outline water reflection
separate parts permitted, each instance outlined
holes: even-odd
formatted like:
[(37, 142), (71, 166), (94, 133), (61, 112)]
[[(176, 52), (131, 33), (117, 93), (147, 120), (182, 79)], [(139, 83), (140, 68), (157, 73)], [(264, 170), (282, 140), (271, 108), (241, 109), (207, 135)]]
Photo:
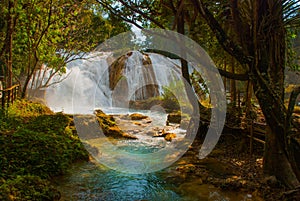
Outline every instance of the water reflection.
[(62, 193), (62, 200), (69, 201), (71, 200), (76, 201), (90, 200), (99, 201), (124, 201), (147, 200), (156, 201), (182, 200), (179, 195), (170, 189), (175, 186), (168, 184), (168, 185), (154, 174), (126, 174), (107, 169), (103, 166), (88, 162), (89, 163), (82, 164), (72, 168), (69, 175), (56, 181), (59, 189)]
[(174, 169), (170, 168), (156, 173), (142, 174), (127, 174), (114, 171), (93, 162), (87, 162), (74, 165), (70, 170), (69, 174), (61, 178), (57, 178), (54, 182), (62, 195), (61, 201), (236, 201), (253, 200), (247, 197), (247, 194), (239, 192), (223, 192), (211, 185), (199, 183), (196, 178), (194, 181), (176, 180), (178, 181), (168, 179), (174, 175)]

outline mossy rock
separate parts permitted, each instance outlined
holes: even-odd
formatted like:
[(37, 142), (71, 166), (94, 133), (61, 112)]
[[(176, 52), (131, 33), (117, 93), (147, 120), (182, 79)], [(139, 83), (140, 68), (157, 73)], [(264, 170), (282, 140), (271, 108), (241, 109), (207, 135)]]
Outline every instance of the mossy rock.
[(18, 117), (23, 119), (26, 118), (42, 115), (49, 115), (54, 114), (48, 107), (40, 103), (31, 101), (24, 99), (18, 99), (20, 100), (16, 100), (8, 109), (8, 113), (11, 117), (12, 116)]
[(155, 96), (157, 97), (153, 97), (143, 100), (130, 100), (129, 104), (129, 108), (140, 110), (149, 110), (154, 106), (158, 106), (162, 105), (162, 101), (160, 96)]
[(170, 141), (171, 142), (175, 137), (176, 139), (176, 134), (174, 133), (167, 133), (164, 138), (166, 141)]
[(101, 110), (97, 109), (99, 110), (95, 110), (96, 117), (97, 117), (99, 122), (101, 125), (102, 127), (102, 125), (109, 126), (115, 126), (116, 124), (115, 119), (111, 116), (106, 114)]
[(100, 126), (101, 126), (102, 129), (104, 134), (108, 137), (118, 138), (133, 139), (137, 139), (137, 137), (133, 135), (128, 134), (121, 130), (117, 125), (114, 118), (111, 116), (104, 113), (103, 111), (99, 110), (95, 110), (95, 113)]
[(175, 111), (177, 112), (172, 112), (168, 114), (167, 118), (167, 122), (169, 123), (173, 123), (180, 124), (182, 120), (183, 121), (189, 121), (190, 118), (188, 114), (182, 113), (179, 111)]
[(73, 120), (70, 117), (62, 113), (54, 113), (44, 105), (24, 100), (20, 100), (15, 102), (8, 110), (4, 117), (0, 113), (0, 119), (1, 123), (0, 130), (0, 142), (1, 146), (0, 155), (1, 160), (0, 165), (0, 200), (59, 200), (60, 194), (50, 184), (47, 180), (53, 177), (65, 173), (73, 162), (83, 160), (88, 160), (88, 153), (79, 139), (77, 135), (69, 126)]
[(167, 120), (170, 124), (171, 123), (175, 123), (180, 124), (181, 120), (181, 114), (178, 110), (178, 112), (173, 112), (169, 114), (168, 113)]
[(149, 117), (138, 113), (134, 113), (130, 115), (130, 119), (133, 120), (140, 120), (148, 118)]

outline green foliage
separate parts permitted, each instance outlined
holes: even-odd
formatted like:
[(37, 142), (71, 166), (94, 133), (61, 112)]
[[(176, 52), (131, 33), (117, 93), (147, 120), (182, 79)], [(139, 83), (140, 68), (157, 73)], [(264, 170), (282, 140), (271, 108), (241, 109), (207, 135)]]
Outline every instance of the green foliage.
[(25, 100), (26, 99), (19, 99), (21, 100), (16, 100), (15, 103), (8, 108), (8, 115), (10, 116), (14, 116), (14, 117), (23, 119), (25, 118), (38, 116), (44, 114), (53, 114), (53, 112), (47, 107), (46, 106), (39, 103), (37, 103)]
[(290, 69), (294, 71), (300, 71), (300, 33), (298, 29), (294, 29), (290, 28), (291, 29), (287, 29), (287, 65), (289, 68)]
[[(33, 77), (37, 80), (42, 79), (51, 79), (53, 75), (65, 73), (66, 63), (91, 51), (102, 42), (107, 39), (122, 32), (129, 30), (129, 25), (118, 18), (106, 14), (104, 10), (92, 0), (75, 1), (71, 0), (53, 1), (40, 0), (36, 1), (28, 0), (24, 0), (14, 1), (13, 8), (10, 13), (7, 10), (9, 4), (7, 0), (0, 2), (0, 11), (3, 15), (0, 16), (0, 60), (7, 64), (7, 58), (10, 47), (7, 47), (7, 43), (8, 17), (12, 17), (14, 22), (12, 29), (13, 43), (12, 50), (13, 70), (16, 80), (26, 78), (23, 88), (24, 93), (29, 84), (29, 80)], [(38, 74), (39, 70), (43, 71), (46, 67), (52, 70), (50, 75), (43, 77), (44, 73)], [(35, 86), (28, 86), (35, 88), (49, 84), (48, 80), (36, 84)], [(0, 73), (7, 74), (8, 70), (6, 65), (1, 65)]]
[(37, 176), (27, 175), (23, 176), (18, 176), (15, 178), (0, 182), (0, 192), (2, 192), (0, 195), (0, 200), (5, 201), (20, 201), (35, 200), (39, 200), (50, 201), (59, 200), (60, 196), (60, 193), (51, 185), (49, 181), (42, 179)]
[[(185, 103), (181, 100), (182, 98), (181, 96), (181, 98), (177, 96), (172, 92), (175, 92), (176, 90), (183, 91), (184, 89), (184, 87), (182, 82), (172, 82), (174, 83), (169, 83), (171, 84), (167, 87), (163, 87), (162, 104), (162, 106), (170, 111), (176, 111), (180, 110), (180, 105)], [(182, 93), (181, 95), (183, 95)]]
[[(7, 175), (13, 176), (18, 175), (34, 174), (44, 178), (64, 173), (71, 163), (72, 162), (79, 159), (86, 159), (87, 154), (81, 145), (79, 139), (67, 132), (51, 130), (47, 125), (43, 124), (41, 126), (37, 125), (31, 130), (28, 128), (23, 128), (10, 135), (1, 135), (0, 142), (4, 146), (1, 161), (1, 169), (2, 171), (0, 176), (4, 177)], [(35, 131), (36, 128), (43, 130), (43, 128), (46, 132)], [(52, 119), (51, 115), (48, 120)]]
[[(6, 114), (0, 116), (1, 123), (0, 130), (0, 142), (1, 146), (0, 151), (0, 180), (2, 180), (2, 184), (0, 188), (0, 194), (5, 201), (7, 197), (13, 196), (13, 200), (53, 200), (51, 196), (54, 196), (55, 191), (46, 184), (44, 179), (49, 179), (53, 176), (66, 172), (71, 163), (78, 160), (88, 160), (88, 154), (77, 135), (73, 133), (69, 126), (71, 119), (67, 116), (61, 113), (54, 114), (46, 107), (38, 103), (34, 103), (23, 100), (21, 100), (14, 103)], [(27, 180), (28, 185), (22, 185), (22, 179)], [(32, 177), (26, 175), (33, 175)]]

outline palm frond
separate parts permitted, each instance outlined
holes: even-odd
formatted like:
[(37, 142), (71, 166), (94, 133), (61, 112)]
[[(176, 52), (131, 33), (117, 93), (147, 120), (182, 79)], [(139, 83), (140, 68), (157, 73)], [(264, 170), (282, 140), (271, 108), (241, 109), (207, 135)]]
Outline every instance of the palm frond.
[(300, 1), (298, 0), (283, 0), (282, 4), (283, 6), (283, 18), (285, 26), (296, 28), (299, 27), (300, 29)]

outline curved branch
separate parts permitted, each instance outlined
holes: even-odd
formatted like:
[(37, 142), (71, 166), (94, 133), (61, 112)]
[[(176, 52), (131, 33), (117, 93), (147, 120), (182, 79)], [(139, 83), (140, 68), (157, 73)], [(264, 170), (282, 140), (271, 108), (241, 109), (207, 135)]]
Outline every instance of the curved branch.
[(191, 0), (194, 5), (197, 9), (200, 14), (201, 14), (208, 24), (211, 29), (215, 34), (217, 39), (220, 44), (224, 49), (227, 52), (234, 57), (242, 64), (248, 64), (252, 62), (253, 58), (250, 56), (244, 53), (241, 47), (236, 44), (230, 39), (216, 19), (215, 19), (213, 15), (207, 8), (203, 3), (201, 0)]
[(226, 71), (218, 68), (218, 70), (221, 76), (223, 76), (230, 79), (236, 80), (245, 81), (249, 80), (249, 77), (247, 73), (243, 74), (237, 74)]
[[(236, 80), (245, 81), (249, 80), (249, 75), (247, 73), (243, 74), (237, 74), (226, 71), (218, 68), (218, 70), (221, 76), (223, 76), (227, 78)], [(172, 53), (160, 50), (152, 49), (147, 49), (143, 51), (146, 52), (150, 52), (160, 54), (172, 59), (180, 59), (182, 58), (177, 55), (173, 54)]]

